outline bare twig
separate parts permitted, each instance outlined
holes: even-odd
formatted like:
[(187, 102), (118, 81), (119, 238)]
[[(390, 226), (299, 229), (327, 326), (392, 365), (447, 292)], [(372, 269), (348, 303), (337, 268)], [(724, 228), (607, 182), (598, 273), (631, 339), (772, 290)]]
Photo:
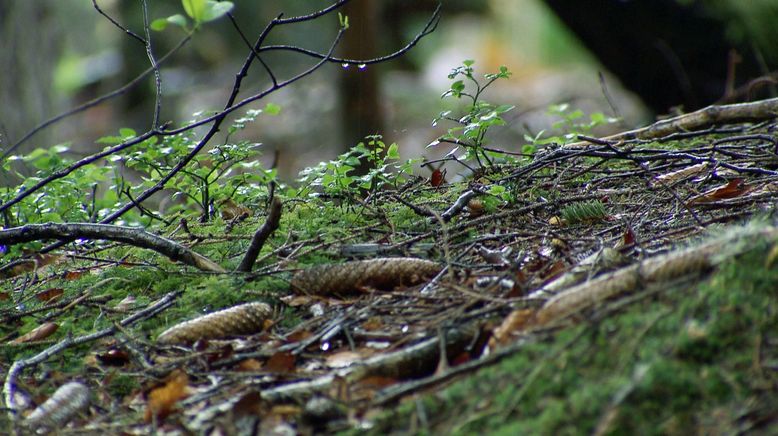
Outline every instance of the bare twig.
[(145, 40), (145, 50), (154, 74), (155, 84), (155, 105), (151, 127), (153, 131), (159, 128), (159, 119), (161, 108), (162, 90), (161, 77), (158, 63), (153, 53), (148, 12), (148, 5), (146, 0), (142, 0), (143, 24), (146, 39)]
[(0, 244), (15, 244), (39, 240), (54, 239), (67, 242), (79, 239), (97, 239), (121, 242), (135, 246), (150, 249), (165, 255), (173, 260), (179, 261), (205, 271), (222, 273), (226, 271), (216, 263), (197, 253), (171, 240), (147, 232), (141, 228), (126, 227), (104, 224), (82, 223), (49, 223), (45, 224), (32, 224), (8, 229), (0, 230)]
[[(9, 370), (3, 385), (3, 398), (11, 419), (18, 418), (15, 402), (16, 380), (19, 373), (28, 367), (37, 365), (73, 346), (93, 341), (112, 334), (116, 331), (116, 327), (112, 326), (94, 333), (75, 338), (69, 337), (29, 358), (15, 361)], [(137, 322), (154, 316), (171, 306), (174, 300), (182, 292), (178, 291), (169, 293), (148, 307), (122, 320), (119, 325), (123, 327), (129, 326)]]
[(262, 226), (255, 234), (245, 255), (237, 269), (240, 272), (250, 272), (264, 244), (269, 236), (278, 228), (280, 221), (282, 206), (281, 202), (276, 196), (272, 201), (266, 222)]

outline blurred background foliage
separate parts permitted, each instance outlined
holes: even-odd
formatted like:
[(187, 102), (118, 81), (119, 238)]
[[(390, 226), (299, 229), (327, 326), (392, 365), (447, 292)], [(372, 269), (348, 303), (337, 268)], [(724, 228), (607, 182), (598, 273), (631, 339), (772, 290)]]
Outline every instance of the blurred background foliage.
[[(292, 179), (300, 169), (335, 156), (359, 142), (365, 135), (381, 133), (387, 143), (398, 142), (402, 158), (421, 157), (434, 158), (449, 151), (424, 147), (445, 131), (445, 126), (431, 127), (431, 119), (452, 103), (439, 99), (450, 83), (446, 74), (465, 59), (474, 59), (479, 72), (494, 72), (503, 64), (513, 72), (512, 79), (495, 84), (486, 97), (490, 102), (517, 106), (506, 118), (507, 126), (493, 138), (492, 145), (513, 151), (521, 150), (525, 134), (532, 136), (552, 124), (546, 109), (551, 104), (570, 102), (573, 107), (623, 118), (621, 123), (604, 128), (623, 129), (650, 121), (653, 115), (668, 113), (675, 104), (691, 109), (723, 99), (735, 101), (754, 97), (751, 87), (738, 97), (734, 92), (760, 76), (768, 78), (758, 92), (773, 94), (770, 74), (778, 63), (777, 2), (770, 0), (653, 0), (572, 2), (559, 0), (446, 0), (440, 28), (402, 58), (363, 69), (331, 64), (304, 81), (251, 106), (259, 109), (270, 101), (283, 107), (279, 117), (260, 119), (240, 133), (241, 138), (263, 143), (266, 162), (276, 161), (282, 178)], [(36, 125), (64, 110), (121, 87), (149, 66), (143, 44), (125, 35), (95, 11), (91, 1), (0, 0), (0, 146), (3, 150)], [(226, 18), (208, 24), (162, 68), (163, 92), (162, 120), (182, 124), (197, 112), (219, 110), (230, 90), (233, 79), (248, 51)], [(373, 57), (391, 52), (408, 42), (422, 27), (438, 2), (427, 0), (354, 0), (346, 11), (352, 24), (336, 54), (346, 57)], [(70, 142), (70, 152), (79, 157), (96, 149), (94, 140), (126, 126), (140, 132), (149, 129), (153, 111), (153, 77), (149, 77), (142, 85), (116, 99), (86, 111), (34, 136), (21, 151)], [(270, 19), (282, 12), (289, 17), (327, 6), (329, 1), (287, 2), (281, 0), (237, 1), (233, 14), (251, 42)], [(337, 17), (331, 16), (309, 23), (278, 28), (267, 42), (271, 44), (289, 44), (325, 52), (337, 30)], [(130, 29), (143, 34), (140, 1), (97, 0), (102, 9)], [(314, 60), (294, 53), (271, 52), (263, 57), (279, 76), (287, 77), (311, 65)], [(171, 49), (185, 34), (178, 28), (152, 33), (157, 57)], [(180, 0), (149, 1), (151, 20), (181, 12)], [(242, 90), (246, 96), (264, 89), (270, 82), (260, 67), (253, 68)]]

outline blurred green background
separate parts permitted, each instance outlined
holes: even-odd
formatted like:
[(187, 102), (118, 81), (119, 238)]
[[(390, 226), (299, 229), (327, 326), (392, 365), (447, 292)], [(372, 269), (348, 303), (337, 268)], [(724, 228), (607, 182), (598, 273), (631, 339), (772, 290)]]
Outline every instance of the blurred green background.
[[(512, 79), (497, 84), (486, 95), (487, 101), (517, 106), (506, 118), (507, 126), (493, 133), (491, 146), (520, 151), (524, 136), (548, 129), (552, 121), (545, 111), (550, 104), (568, 102), (575, 108), (622, 117), (622, 121), (596, 133), (603, 134), (650, 122), (654, 114), (669, 113), (642, 103), (648, 100), (625, 89), (622, 83), (653, 83), (660, 88), (672, 85), (639, 62), (644, 55), (625, 43), (634, 35), (636, 41), (667, 19), (705, 16), (706, 34), (693, 29), (673, 29), (680, 35), (671, 50), (690, 40), (689, 53), (695, 53), (695, 37), (715, 41), (717, 35), (733, 47), (715, 47), (720, 53), (739, 46), (744, 72), (730, 83), (733, 89), (773, 70), (775, 48), (769, 51), (776, 30), (769, 18), (778, 16), (775, 1), (640, 1), (600, 0), (589, 2), (522, 0), (445, 0), (441, 26), (404, 57), (364, 69), (330, 64), (309, 78), (248, 107), (260, 108), (270, 101), (283, 107), (280, 116), (261, 118), (240, 134), (263, 145), (266, 162), (276, 161), (282, 178), (292, 179), (301, 168), (338, 155), (368, 134), (381, 133), (387, 142), (398, 142), (403, 159), (424, 156), (431, 159), (446, 153), (449, 148), (424, 148), (448, 127), (431, 125), (431, 120), (452, 103), (439, 98), (449, 85), (448, 71), (471, 58), (481, 73), (496, 71), (503, 64), (513, 72)], [(149, 66), (143, 44), (127, 36), (95, 11), (91, 1), (0, 1), (0, 147), (5, 149), (45, 119), (124, 85)], [(180, 125), (198, 112), (219, 110), (231, 89), (232, 82), (248, 51), (227, 18), (207, 25), (162, 68), (163, 91), (162, 120)], [(139, 86), (117, 98), (69, 118), (35, 135), (21, 151), (71, 141), (70, 152), (80, 157), (95, 150), (94, 140), (126, 126), (141, 132), (149, 129), (153, 111), (154, 84), (151, 75)], [(437, 2), (404, 0), (388, 1), (356, 0), (343, 12), (350, 16), (351, 27), (338, 51), (338, 55), (372, 57), (392, 52), (414, 37), (429, 17)], [(328, 6), (328, 1), (288, 2), (272, 0), (258, 2), (237, 0), (233, 14), (251, 42), (271, 18), (282, 12), (288, 17)], [(328, 16), (313, 22), (277, 28), (267, 43), (295, 45), (325, 52), (337, 30), (337, 16)], [(141, 2), (102, 0), (97, 3), (110, 16), (139, 34), (143, 34)], [(289, 77), (315, 61), (299, 54), (272, 52), (263, 57), (280, 78)], [(162, 32), (152, 32), (155, 54), (159, 57), (183, 38), (182, 30), (171, 27)], [(737, 59), (708, 59), (718, 73), (710, 95), (725, 95), (724, 76)], [(245, 98), (269, 85), (268, 75), (255, 65), (241, 91)], [(182, 12), (179, 0), (149, 2), (151, 20)], [(623, 47), (606, 60), (586, 36), (587, 29), (607, 47)], [(625, 19), (604, 8), (663, 4), (652, 11), (624, 10)], [(759, 55), (761, 64), (749, 70), (750, 48)], [(606, 65), (618, 73), (620, 65), (630, 65), (628, 76), (610, 73)], [(574, 23), (576, 18), (585, 18), (583, 30)], [(695, 72), (688, 64), (680, 73)], [(714, 102), (703, 98), (700, 105)]]

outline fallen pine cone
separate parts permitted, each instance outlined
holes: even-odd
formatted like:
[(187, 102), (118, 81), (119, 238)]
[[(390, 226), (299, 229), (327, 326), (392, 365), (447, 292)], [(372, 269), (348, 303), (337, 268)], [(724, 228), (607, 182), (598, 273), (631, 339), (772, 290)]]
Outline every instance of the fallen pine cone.
[(414, 285), (422, 282), (440, 272), (442, 268), (438, 263), (422, 259), (397, 257), (399, 258), (380, 258), (368, 260), (353, 261), (340, 264), (319, 265), (299, 272), (292, 278), (291, 286), (295, 291), (307, 294), (326, 295), (343, 295), (363, 292), (368, 288), (387, 290), (403, 285)]
[(89, 405), (89, 388), (80, 382), (69, 382), (58, 389), (51, 397), (38, 407), (27, 417), (26, 421), (27, 425), (34, 429), (42, 427), (52, 431), (56, 431), (69, 422), (75, 414), (84, 409)]
[(259, 302), (254, 302), (240, 305), (208, 314), (173, 326), (166, 330), (157, 337), (157, 344), (191, 344), (201, 339), (215, 339), (255, 333), (261, 330), (264, 322), (273, 314), (269, 305)]

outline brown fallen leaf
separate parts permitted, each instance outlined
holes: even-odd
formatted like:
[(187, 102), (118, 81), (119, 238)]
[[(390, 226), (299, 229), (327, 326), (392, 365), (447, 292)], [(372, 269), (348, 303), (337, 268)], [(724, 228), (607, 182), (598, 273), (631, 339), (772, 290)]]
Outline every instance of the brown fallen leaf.
[(651, 186), (654, 187), (665, 185), (671, 185), (677, 182), (694, 176), (706, 171), (710, 164), (706, 162), (685, 167), (675, 171), (656, 176), (651, 182)]
[(235, 203), (232, 199), (228, 198), (220, 204), (221, 216), (223, 220), (228, 221), (241, 217), (242, 218), (246, 218), (251, 216), (251, 210), (245, 206)]
[(264, 367), (268, 372), (275, 373), (291, 373), (295, 371), (296, 357), (290, 352), (275, 352), (267, 361)]
[(64, 294), (64, 288), (51, 288), (37, 293), (35, 296), (39, 301), (44, 302), (55, 300)]
[(69, 271), (64, 274), (64, 279), (69, 281), (78, 279), (83, 276), (84, 272), (85, 271)]
[(51, 322), (46, 322), (27, 333), (10, 342), (13, 344), (18, 344), (39, 341), (44, 339), (48, 337), (54, 333), (59, 328), (58, 324)]
[(36, 254), (33, 255), (32, 259), (27, 259), (20, 262), (6, 271), (0, 274), (0, 278), (9, 278), (30, 272), (36, 271), (40, 272), (46, 267), (59, 261), (62, 257), (61, 255), (47, 254)]
[(536, 311), (532, 309), (518, 309), (510, 313), (504, 320), (501, 325), (495, 328), (492, 337), (489, 341), (489, 348), (493, 350), (510, 342), (512, 336), (526, 328), (532, 321)]
[(433, 170), (430, 178), (430, 185), (433, 187), (438, 187), (445, 183), (446, 183), (445, 177), (446, 173), (446, 169), (440, 170), (442, 169), (438, 168)]
[(124, 350), (115, 347), (111, 348), (104, 353), (99, 353), (95, 355), (96, 359), (102, 364), (106, 366), (124, 366), (130, 362), (130, 357), (128, 353)]
[(162, 420), (172, 413), (177, 403), (182, 399), (188, 396), (187, 389), (189, 380), (187, 375), (184, 371), (177, 369), (170, 374), (162, 385), (151, 390), (148, 394), (147, 406), (144, 417), (145, 423), (150, 423), (154, 418), (158, 421)]
[(347, 350), (345, 351), (341, 351), (328, 356), (326, 359), (326, 365), (331, 368), (344, 368), (350, 366), (363, 360), (363, 355), (357, 352)]
[(262, 363), (255, 359), (251, 358), (240, 361), (235, 369), (240, 372), (253, 372), (260, 371), (263, 367)]
[(699, 195), (694, 197), (687, 202), (687, 205), (692, 205), (702, 203), (712, 202), (718, 200), (733, 198), (741, 196), (749, 192), (752, 188), (741, 178), (734, 178), (725, 185), (711, 189)]

